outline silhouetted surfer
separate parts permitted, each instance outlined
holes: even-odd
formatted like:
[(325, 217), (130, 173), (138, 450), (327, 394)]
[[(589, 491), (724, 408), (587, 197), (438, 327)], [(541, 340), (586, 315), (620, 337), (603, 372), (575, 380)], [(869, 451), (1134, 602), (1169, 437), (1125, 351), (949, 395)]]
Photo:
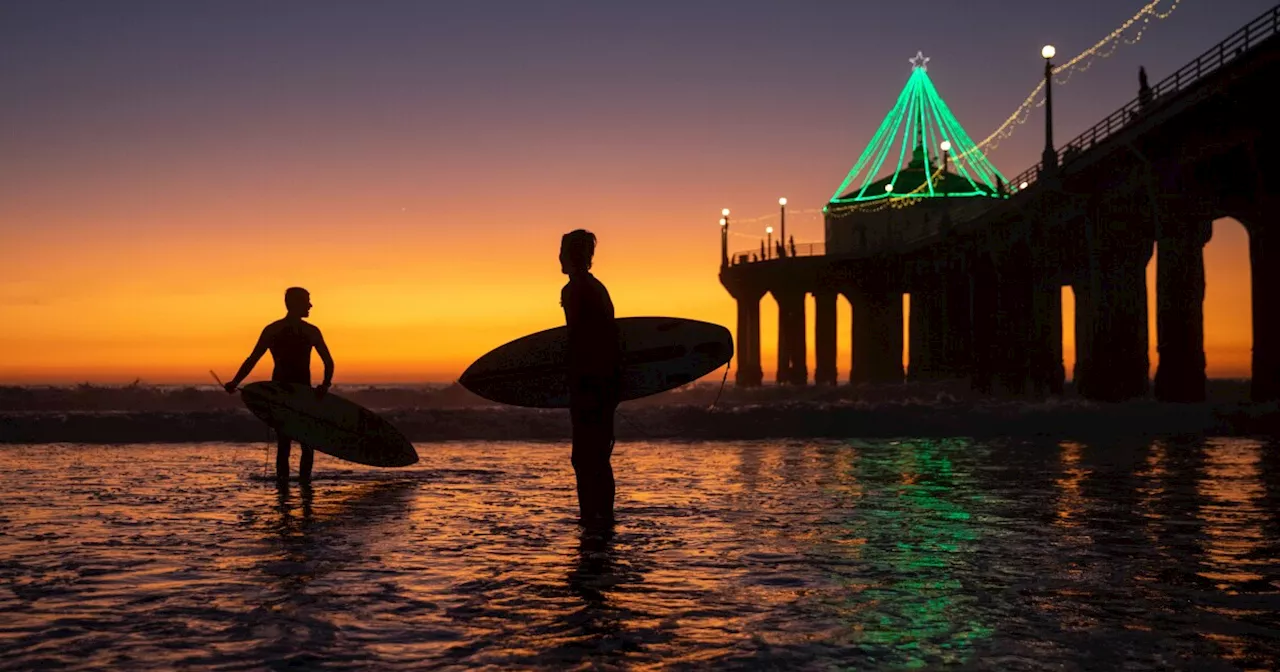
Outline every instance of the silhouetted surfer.
[[(320, 330), (302, 319), (308, 316), (311, 306), (309, 291), (299, 287), (290, 287), (285, 292), (286, 316), (266, 326), (253, 350), (232, 380), (225, 385), (227, 393), (234, 393), (239, 384), (249, 375), (264, 353), (270, 350), (274, 363), (272, 381), (311, 386), (310, 366), (311, 351), (314, 346), (324, 365), (324, 381), (315, 390), (321, 396), (330, 388), (334, 370), (334, 363)], [(291, 438), (278, 432), (278, 448), (276, 464), (276, 478), (281, 481), (288, 480)], [(310, 480), (314, 454), (313, 449), (301, 444), (300, 480), (306, 482)]]
[(562, 290), (561, 301), (565, 314), (568, 333), (567, 363), (572, 429), (572, 464), (575, 471), (582, 524), (592, 527), (607, 526), (612, 523), (615, 486), (610, 460), (614, 442), (614, 413), (618, 403), (621, 363), (621, 349), (613, 305), (607, 289), (590, 272), (596, 244), (595, 234), (579, 229), (563, 235), (559, 258), (562, 272), (569, 276), (569, 281)]

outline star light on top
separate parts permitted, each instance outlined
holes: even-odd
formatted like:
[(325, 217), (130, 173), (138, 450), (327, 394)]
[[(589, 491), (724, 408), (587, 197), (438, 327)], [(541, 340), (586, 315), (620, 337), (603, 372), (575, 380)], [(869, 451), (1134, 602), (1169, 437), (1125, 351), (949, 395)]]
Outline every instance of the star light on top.
[(913, 69), (923, 69), (927, 71), (927, 62), (931, 59), (924, 56), (922, 51), (918, 51), (916, 56), (908, 60), (913, 65)]

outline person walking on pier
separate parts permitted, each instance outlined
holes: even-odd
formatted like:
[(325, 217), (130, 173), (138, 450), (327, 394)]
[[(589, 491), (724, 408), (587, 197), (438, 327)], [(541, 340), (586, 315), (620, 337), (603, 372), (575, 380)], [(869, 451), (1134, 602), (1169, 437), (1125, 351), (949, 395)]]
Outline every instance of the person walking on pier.
[(1141, 108), (1145, 108), (1152, 102), (1153, 96), (1153, 91), (1149, 84), (1147, 75), (1144, 67), (1140, 65), (1139, 74), (1139, 103)]

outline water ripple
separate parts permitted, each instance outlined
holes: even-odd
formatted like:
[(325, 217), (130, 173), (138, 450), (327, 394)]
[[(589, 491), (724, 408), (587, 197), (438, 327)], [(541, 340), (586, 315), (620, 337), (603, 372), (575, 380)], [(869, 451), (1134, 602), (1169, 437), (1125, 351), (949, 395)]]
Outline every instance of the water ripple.
[(1280, 453), (1273, 444), (1243, 439), (1100, 443), (928, 440), (823, 442), (625, 443), (616, 450), (620, 526), (610, 535), (579, 531), (567, 447), (542, 443), (420, 444), (421, 464), (402, 470), (367, 469), (319, 456), (315, 485), (277, 489), (265, 472), (261, 449), (219, 444), (104, 446), (50, 445), (0, 449), (0, 669), (380, 669), (657, 667), (671, 669), (809, 669), (958, 667), (968, 669), (1275, 669), (1280, 661)]

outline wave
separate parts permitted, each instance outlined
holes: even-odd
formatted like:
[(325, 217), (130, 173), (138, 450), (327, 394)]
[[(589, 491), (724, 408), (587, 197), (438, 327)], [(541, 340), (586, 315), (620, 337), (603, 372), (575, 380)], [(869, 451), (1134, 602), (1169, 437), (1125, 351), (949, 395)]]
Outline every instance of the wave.
[[(917, 403), (932, 404), (963, 403), (980, 405), (992, 403), (993, 398), (973, 391), (965, 379), (891, 384), (868, 384), (829, 386), (769, 386), (742, 388), (719, 382), (700, 382), (624, 404), (631, 408), (662, 406), (731, 406), (797, 403), (837, 404), (842, 403)], [(178, 412), (233, 410), (244, 408), (240, 399), (214, 386), (169, 386), (145, 384), (140, 381), (121, 386), (83, 384), (72, 386), (0, 386), (0, 412), (45, 411), (155, 411)], [(375, 411), (407, 409), (493, 409), (504, 408), (454, 384), (396, 385), (337, 385), (331, 391)], [(1219, 403), (1248, 401), (1249, 380), (1209, 380), (1208, 400)], [(1075, 397), (1069, 383), (1067, 393), (1058, 400), (1068, 402)]]

